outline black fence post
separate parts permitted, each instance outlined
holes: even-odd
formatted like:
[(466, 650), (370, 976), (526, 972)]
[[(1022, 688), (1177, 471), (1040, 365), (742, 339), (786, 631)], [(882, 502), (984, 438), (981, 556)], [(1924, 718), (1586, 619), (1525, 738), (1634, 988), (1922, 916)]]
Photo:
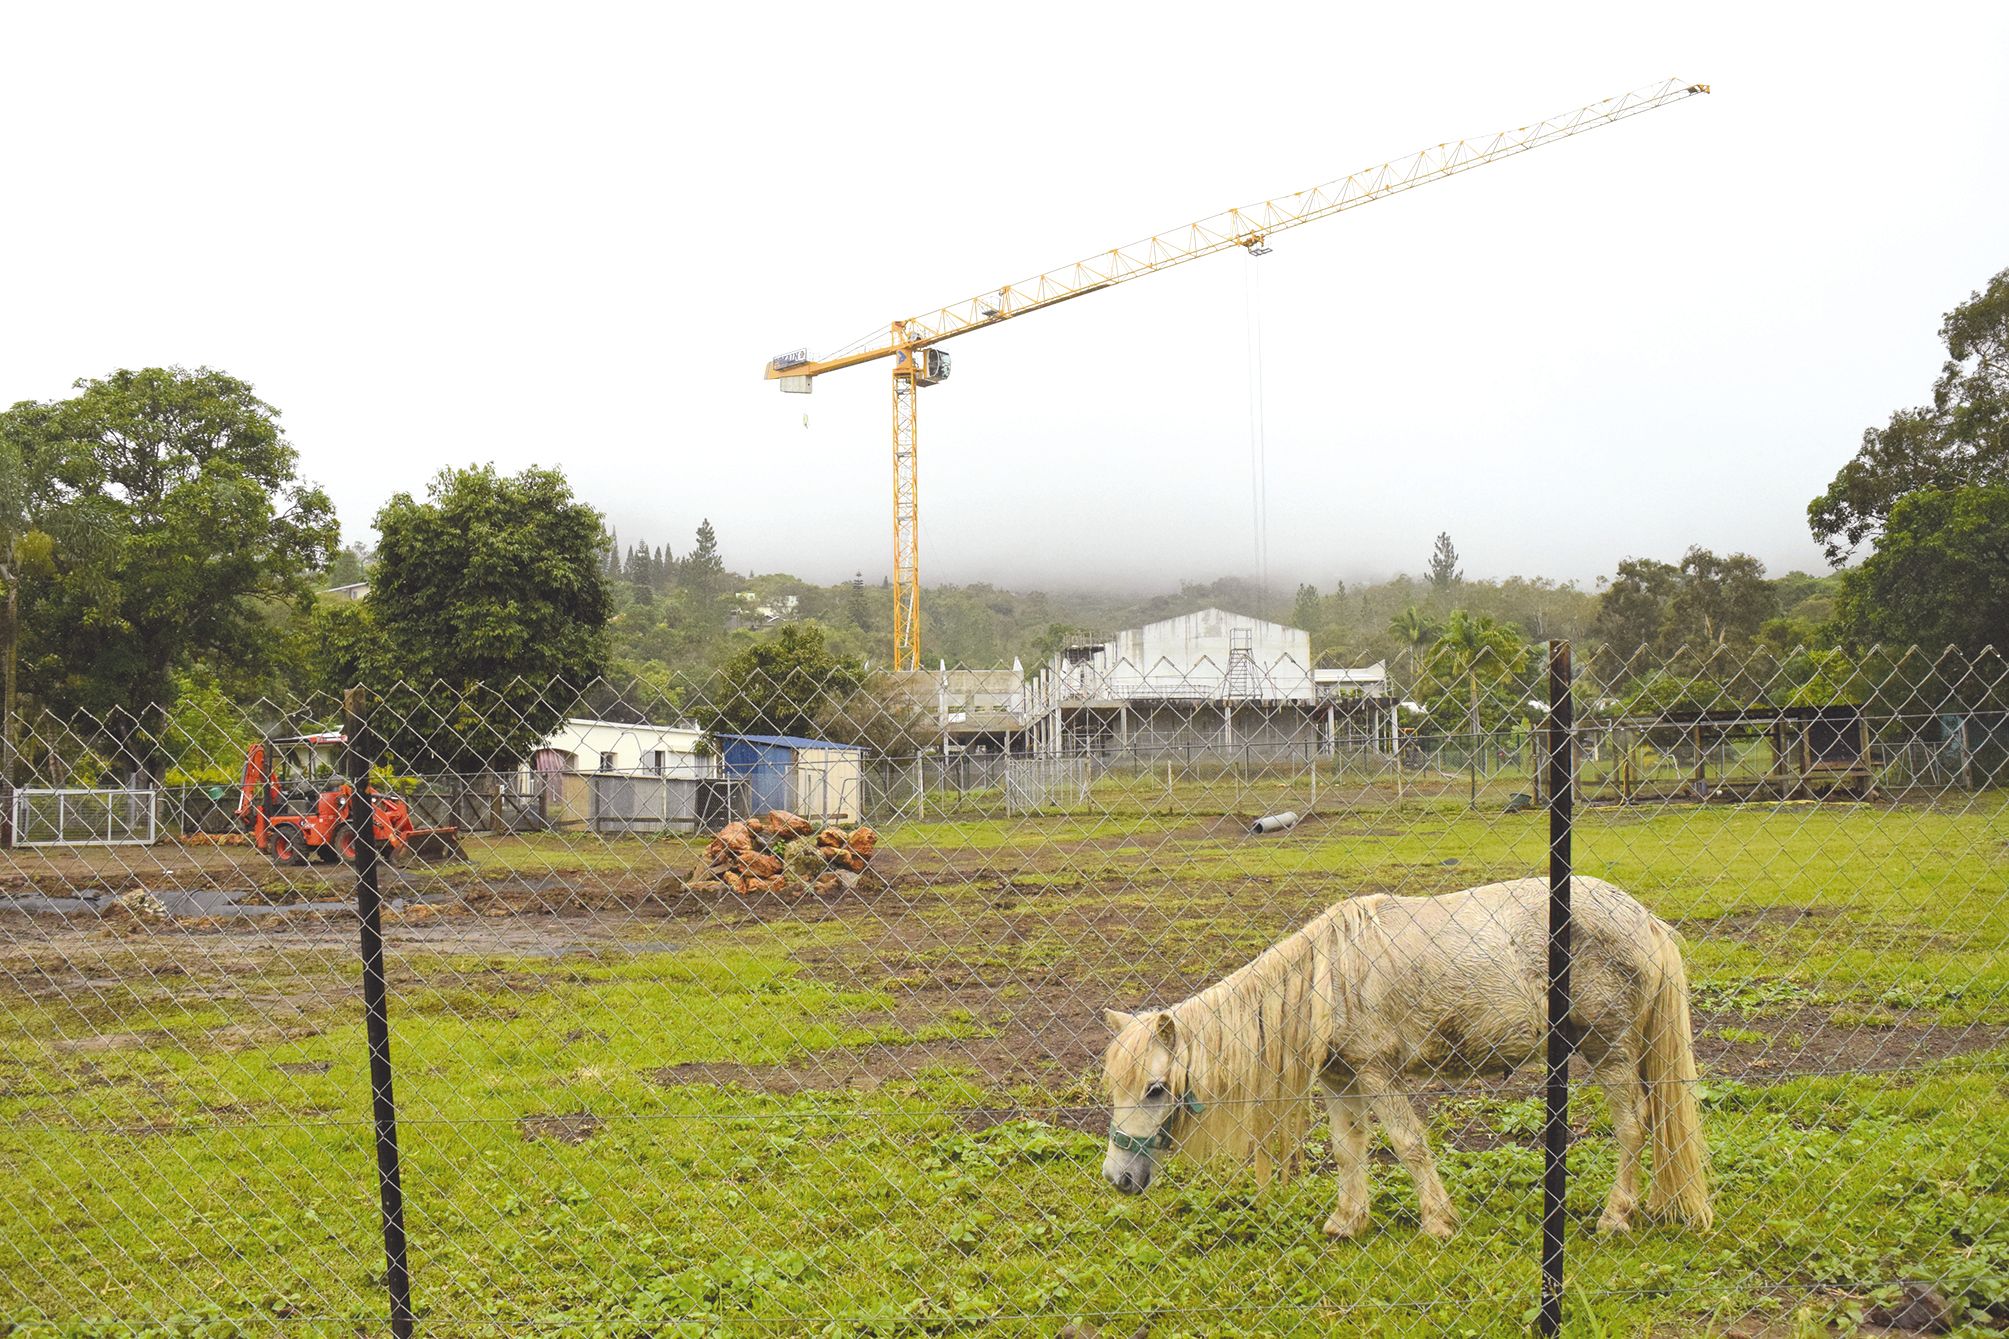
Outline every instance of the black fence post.
[(1568, 1119), (1568, 1065), (1572, 1047), (1567, 1021), (1571, 1005), (1571, 893), (1573, 792), (1571, 648), (1567, 641), (1555, 640), (1548, 643), (1548, 716), (1546, 726), (1549, 830), (1549, 931), (1547, 947), (1548, 978), (1542, 1236), (1542, 1276), (1537, 1331), (1541, 1336), (1556, 1336), (1561, 1325), (1564, 1255), (1564, 1205), (1567, 1183)]
[(370, 772), (376, 757), (376, 743), (367, 718), (367, 695), (360, 686), (344, 692), (345, 772), (348, 780), (347, 823), (353, 843), (363, 974), (363, 990), (391, 1330), (396, 1339), (408, 1339), (414, 1328), (401, 1182), (400, 1162), (389, 1043), (379, 876), (382, 861), (370, 792)]

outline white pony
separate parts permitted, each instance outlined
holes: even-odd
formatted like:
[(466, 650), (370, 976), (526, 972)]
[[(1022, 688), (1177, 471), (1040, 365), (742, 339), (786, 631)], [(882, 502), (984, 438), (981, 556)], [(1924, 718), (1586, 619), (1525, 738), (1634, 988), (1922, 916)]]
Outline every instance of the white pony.
[[(1363, 1232), (1370, 1216), (1365, 1167), (1370, 1122), (1379, 1122), (1418, 1189), (1423, 1231), (1442, 1240), (1452, 1235), (1457, 1219), (1428, 1149), (1423, 1122), (1405, 1090), (1418, 1082), (1507, 1072), (1542, 1054), (1546, 1006), (1547, 880), (1523, 879), (1435, 897), (1362, 896), (1341, 902), (1225, 979), (1169, 1008), (1136, 1014), (1105, 1013), (1114, 1034), (1104, 1060), (1112, 1109), (1104, 1176), (1125, 1194), (1146, 1190), (1160, 1149), (1249, 1160), (1264, 1177), (1300, 1145), (1312, 1114), (1308, 1098), (1315, 1088), (1325, 1098), (1338, 1174), (1338, 1204), (1323, 1230), (1338, 1239)], [(1600, 880), (1573, 879), (1572, 1007), (1567, 1022), (1609, 1102), (1618, 1151), (1617, 1175), (1598, 1226), (1606, 1232), (1627, 1231), (1639, 1202), (1641, 1149), (1651, 1140), (1652, 1183), (1646, 1212), (1706, 1228), (1711, 1217), (1685, 969), (1674, 932), (1626, 893)]]

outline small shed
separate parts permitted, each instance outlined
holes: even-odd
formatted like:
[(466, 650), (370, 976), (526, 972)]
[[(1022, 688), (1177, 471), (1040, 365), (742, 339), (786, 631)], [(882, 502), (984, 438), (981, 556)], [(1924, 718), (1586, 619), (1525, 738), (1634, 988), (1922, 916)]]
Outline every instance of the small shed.
[(861, 818), (864, 747), (798, 736), (735, 734), (718, 735), (723, 774), (747, 781), (754, 812), (783, 809), (814, 820), (856, 822)]
[(538, 772), (621, 773), (699, 777), (711, 775), (711, 765), (701, 751), (702, 731), (693, 723), (669, 725), (640, 722), (619, 722), (588, 718), (567, 718), (534, 746), (529, 767)]
[(519, 769), (518, 793), (535, 801), (535, 816), (544, 824), (561, 829), (585, 827), (603, 833), (698, 827), (698, 792), (717, 775), (714, 760), (703, 751), (703, 731), (693, 723), (671, 725), (568, 717), (534, 745), (527, 762)]

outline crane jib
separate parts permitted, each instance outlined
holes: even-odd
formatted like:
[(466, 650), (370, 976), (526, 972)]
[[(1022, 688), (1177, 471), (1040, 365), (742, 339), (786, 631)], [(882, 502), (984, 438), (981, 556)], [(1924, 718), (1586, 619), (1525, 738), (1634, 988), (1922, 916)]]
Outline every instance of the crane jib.
[(1305, 190), (1229, 210), (938, 309), (928, 315), (890, 323), (885, 334), (868, 337), (840, 353), (814, 360), (800, 348), (770, 359), (764, 374), (788, 393), (808, 393), (818, 375), (885, 358), (894, 357), (895, 458), (895, 670), (919, 667), (918, 497), (915, 389), (947, 379), (947, 355), (914, 358), (935, 343), (1231, 248), (1266, 255), (1273, 234), (1710, 91), (1709, 84), (1671, 80), (1484, 138), (1443, 143)]

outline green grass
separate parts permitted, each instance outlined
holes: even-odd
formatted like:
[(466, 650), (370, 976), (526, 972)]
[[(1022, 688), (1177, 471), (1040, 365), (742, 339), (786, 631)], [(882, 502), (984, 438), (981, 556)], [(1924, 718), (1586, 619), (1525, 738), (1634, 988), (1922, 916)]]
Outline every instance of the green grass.
[[(1436, 890), (1541, 868), (1544, 824), (1432, 802), (1331, 818), (1283, 841), (1187, 836), (1172, 848), (1144, 816), (896, 825), (888, 849), (921, 862), (973, 850), (1012, 881), (938, 879), (841, 916), (752, 925), (640, 922), (591, 953), (393, 951), (393, 1017), (416, 1294), (427, 1332), (1051, 1334), (1073, 1316), (1106, 1333), (1465, 1335), (1521, 1334), (1535, 1296), (1537, 1105), (1468, 1095), (1435, 1107), (1434, 1142), (1464, 1225), (1447, 1247), (1419, 1238), (1406, 1175), (1373, 1167), (1375, 1231), (1359, 1243), (1329, 1244), (1317, 1232), (1334, 1192), (1322, 1166), (1267, 1188), (1172, 1163), (1149, 1197), (1121, 1199), (1099, 1180), (1102, 1140), (1059, 1122), (1063, 1104), (1093, 1100), (1081, 1075), (1001, 1089), (958, 1055), (998, 1027), (945, 984), (996, 981), (1021, 1001), (1043, 981), (1120, 982), (1140, 963), (1223, 971), (1300, 913), (1353, 889)], [(279, 947), (235, 934), (149, 940), (79, 935), (17, 948), (0, 980), (1, 1335), (349, 1333), (381, 1326), (381, 1256), (355, 968), (346, 940)], [(1706, 1123), (1719, 1181), (1718, 1224), (1706, 1234), (1654, 1227), (1613, 1242), (1591, 1230), (1612, 1170), (1600, 1098), (1579, 1093), (1570, 1210), (1572, 1334), (1718, 1334), (1752, 1314), (1826, 1334), (1905, 1278), (1937, 1279), (1967, 1307), (2009, 1303), (2009, 1053), (1997, 1045), (1891, 1074), (1705, 1074)], [(1579, 868), (1625, 885), (1686, 932), (1698, 1006), (1724, 1041), (1754, 1046), (1786, 1027), (2009, 1026), (2008, 811), (1992, 796), (1962, 815), (1893, 808), (1720, 808), (1586, 815), (1577, 833)], [(621, 871), (671, 844), (542, 839), (476, 856), (498, 868)], [(816, 1081), (873, 1042), (936, 1042), (874, 1087)], [(789, 1066), (799, 1090), (705, 1083), (679, 1065)], [(578, 1113), (600, 1122), (575, 1144), (524, 1127), (524, 1119)]]

